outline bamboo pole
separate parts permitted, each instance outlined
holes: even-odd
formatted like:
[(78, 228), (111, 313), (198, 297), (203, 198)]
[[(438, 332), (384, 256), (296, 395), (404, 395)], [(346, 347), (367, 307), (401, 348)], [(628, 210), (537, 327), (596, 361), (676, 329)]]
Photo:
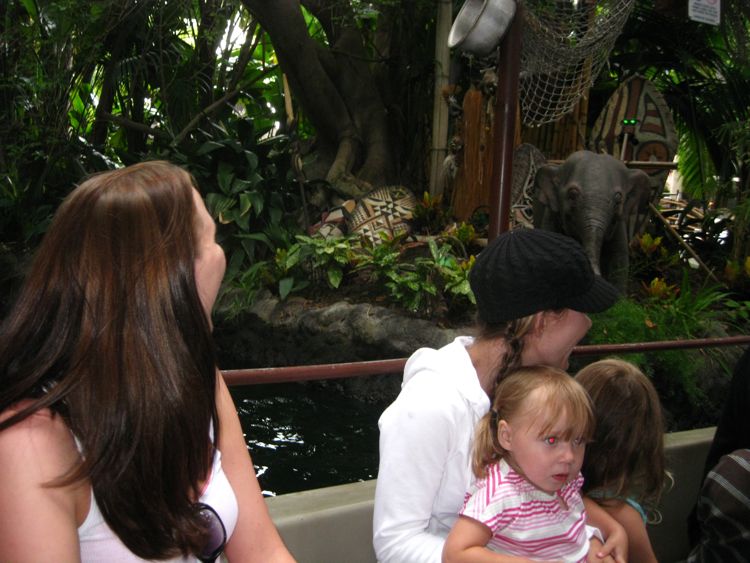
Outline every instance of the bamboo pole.
[(444, 160), (448, 153), (447, 149), (449, 124), (449, 111), (448, 106), (443, 97), (443, 92), (449, 81), (448, 72), (450, 61), (450, 51), (447, 40), (451, 28), (452, 10), (452, 2), (448, 0), (438, 0), (435, 46), (435, 74), (433, 98), (433, 117), (431, 147), (429, 192), (433, 198), (441, 195), (440, 177)]
[(710, 278), (720, 285), (723, 285), (710, 269), (706, 265), (695, 252), (679, 234), (669, 223), (665, 217), (660, 213), (652, 203), (649, 203), (649, 208), (661, 221), (667, 230), (690, 255), (698, 263), (700, 267), (706, 271)]

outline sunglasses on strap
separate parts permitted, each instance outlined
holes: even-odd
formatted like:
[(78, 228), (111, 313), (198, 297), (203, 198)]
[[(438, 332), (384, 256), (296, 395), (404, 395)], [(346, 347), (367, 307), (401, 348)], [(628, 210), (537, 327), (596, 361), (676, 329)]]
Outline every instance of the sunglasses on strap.
[(203, 550), (197, 555), (197, 559), (202, 563), (214, 563), (221, 554), (226, 546), (227, 538), (226, 530), (222, 520), (214, 508), (207, 504), (203, 503), (196, 503), (195, 506), (200, 516), (204, 520), (208, 532), (206, 544)]

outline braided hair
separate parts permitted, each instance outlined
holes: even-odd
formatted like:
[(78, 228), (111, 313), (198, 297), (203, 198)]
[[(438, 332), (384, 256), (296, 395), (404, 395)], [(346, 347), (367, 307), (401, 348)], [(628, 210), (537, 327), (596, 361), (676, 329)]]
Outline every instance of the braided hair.
[(535, 314), (500, 323), (488, 323), (477, 317), (477, 340), (491, 340), (501, 338), (505, 341), (507, 350), (500, 359), (490, 394), (493, 395), (496, 387), (510, 372), (521, 366), (521, 358), (526, 337), (533, 329)]

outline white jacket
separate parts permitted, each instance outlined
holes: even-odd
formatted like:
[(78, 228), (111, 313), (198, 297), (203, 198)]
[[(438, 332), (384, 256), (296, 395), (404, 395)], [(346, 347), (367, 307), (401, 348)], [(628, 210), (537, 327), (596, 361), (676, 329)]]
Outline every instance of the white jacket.
[(468, 337), (460, 337), (438, 350), (423, 348), (416, 351), (406, 363), (401, 393), (380, 417), (380, 462), (375, 498), (373, 544), (378, 560), (382, 562), (440, 563), (444, 541), (457, 517), (472, 479), (471, 464), (471, 448), (476, 423), (490, 408), (489, 398), (482, 389), (466, 348), (474, 341)]

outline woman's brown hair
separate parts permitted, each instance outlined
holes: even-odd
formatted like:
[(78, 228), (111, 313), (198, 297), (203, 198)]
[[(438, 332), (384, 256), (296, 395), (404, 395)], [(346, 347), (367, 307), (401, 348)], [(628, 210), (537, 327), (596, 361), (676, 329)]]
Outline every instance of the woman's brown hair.
[(585, 480), (583, 488), (584, 493), (598, 491), (605, 499), (633, 497), (651, 511), (655, 509), (667, 479), (664, 448), (664, 423), (659, 397), (652, 383), (634, 364), (617, 359), (605, 359), (588, 365), (577, 373), (575, 378), (588, 392), (592, 400), (596, 418), (596, 429), (592, 443), (588, 446), (582, 470)]
[(0, 413), (22, 399), (33, 399), (32, 404), (0, 424), (0, 431), (47, 407), (64, 418), (80, 445), (83, 462), (49, 486), (89, 479), (105, 521), (134, 554), (147, 560), (194, 553), (202, 547), (205, 531), (192, 503), (200, 495), (199, 485), (210, 472), (213, 448), (208, 432), (219, 433), (215, 402), (216, 360), (207, 316), (198, 297), (194, 273), (196, 221), (192, 176), (167, 162), (148, 162), (92, 176), (75, 189), (62, 203), (37, 252), (19, 296), (0, 330)]
[[(589, 398), (586, 392), (569, 374), (557, 368), (546, 366), (525, 366), (516, 369), (506, 375), (496, 387), (490, 411), (480, 419), (475, 432), (472, 463), (473, 472), (478, 479), (486, 474), (487, 466), (498, 461), (507, 455), (507, 451), (500, 445), (497, 434), (500, 420), (511, 421), (529, 409), (533, 409), (544, 421), (542, 433), (549, 432), (563, 415), (567, 417), (568, 427), (561, 438), (567, 440), (574, 436), (580, 437), (587, 442), (593, 433), (594, 417)], [(536, 404), (530, 404), (529, 396), (537, 389), (542, 390), (542, 394), (536, 396)]]

